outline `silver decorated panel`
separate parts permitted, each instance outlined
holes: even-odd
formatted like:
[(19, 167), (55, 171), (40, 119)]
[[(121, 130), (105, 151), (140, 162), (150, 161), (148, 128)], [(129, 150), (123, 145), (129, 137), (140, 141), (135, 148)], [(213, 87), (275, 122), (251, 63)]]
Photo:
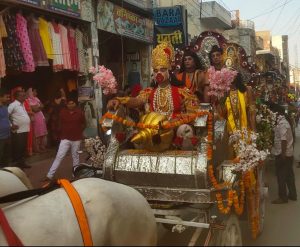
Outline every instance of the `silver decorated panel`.
[(147, 200), (152, 201), (170, 202), (174, 202), (199, 203), (211, 203), (211, 195), (210, 190), (204, 189), (183, 189), (185, 188), (180, 189), (153, 187), (148, 187), (134, 186), (134, 188), (140, 192)]
[(194, 126), (197, 127), (205, 127), (207, 123), (208, 116), (206, 115), (199, 117), (195, 120)]
[(199, 172), (206, 173), (207, 161), (206, 152), (180, 151), (169, 151), (161, 153), (153, 153), (142, 150), (124, 150), (119, 153), (116, 162), (114, 169), (118, 171), (139, 172), (169, 174), (194, 175), (197, 171)]
[(214, 124), (214, 140), (216, 141), (223, 138), (225, 132), (226, 124), (227, 123), (226, 120), (216, 120)]
[(220, 175), (219, 175), (225, 183), (226, 182), (233, 183), (236, 177), (236, 173), (235, 175), (232, 171), (235, 169), (235, 165), (231, 162), (232, 161), (226, 160), (221, 164), (220, 169)]

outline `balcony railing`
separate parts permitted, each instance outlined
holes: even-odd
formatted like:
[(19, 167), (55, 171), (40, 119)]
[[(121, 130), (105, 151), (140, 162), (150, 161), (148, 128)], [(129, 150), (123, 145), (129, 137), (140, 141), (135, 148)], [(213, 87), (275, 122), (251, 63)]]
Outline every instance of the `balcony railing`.
[(245, 28), (255, 30), (255, 23), (253, 21), (247, 20), (239, 20), (238, 27), (243, 28)]
[(209, 23), (212, 27), (216, 28), (217, 27), (221, 27), (227, 29), (227, 28), (231, 28), (231, 13), (227, 10), (221, 5), (215, 1), (210, 1), (208, 2), (203, 2), (202, 5), (202, 21), (205, 22)]

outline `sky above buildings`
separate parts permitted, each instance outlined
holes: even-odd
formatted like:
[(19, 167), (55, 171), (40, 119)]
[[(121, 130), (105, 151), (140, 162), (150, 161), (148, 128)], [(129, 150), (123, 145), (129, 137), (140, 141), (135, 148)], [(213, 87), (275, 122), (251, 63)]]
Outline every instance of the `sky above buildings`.
[[(297, 65), (296, 58), (298, 58), (298, 65), (300, 68), (300, 0), (216, 0), (221, 4), (229, 10), (233, 10), (240, 9), (240, 19), (245, 20), (251, 20), (255, 22), (256, 31), (270, 30), (273, 35), (289, 35), (289, 54), (290, 64), (293, 66)], [(296, 51), (296, 45), (297, 47), (297, 54)]]

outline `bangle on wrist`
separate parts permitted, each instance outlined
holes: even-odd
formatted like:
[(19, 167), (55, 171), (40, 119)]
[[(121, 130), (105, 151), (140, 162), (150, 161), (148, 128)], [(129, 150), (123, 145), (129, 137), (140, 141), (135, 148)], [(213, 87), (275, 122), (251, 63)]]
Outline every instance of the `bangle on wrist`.
[(130, 99), (130, 97), (116, 97), (115, 99), (119, 101), (121, 105), (122, 104), (127, 104)]

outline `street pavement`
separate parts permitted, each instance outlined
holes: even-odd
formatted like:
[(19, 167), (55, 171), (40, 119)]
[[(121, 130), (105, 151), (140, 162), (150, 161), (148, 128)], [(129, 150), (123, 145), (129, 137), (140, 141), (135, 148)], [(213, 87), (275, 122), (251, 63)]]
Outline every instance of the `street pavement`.
[[(298, 202), (290, 201), (286, 204), (275, 205), (271, 204), (272, 200), (277, 198), (277, 186), (274, 165), (271, 161), (266, 168), (266, 175), (265, 180), (269, 186), (269, 196), (266, 203), (266, 208), (265, 225), (263, 233), (256, 240), (252, 240), (248, 224), (246, 221), (241, 221), (241, 226), (243, 238), (243, 244), (249, 246), (281, 246), (286, 245), (291, 246), (300, 244), (299, 224), (300, 214), (300, 168), (296, 168), (296, 164), (300, 159), (300, 124), (296, 130), (297, 137), (295, 147), (295, 164), (294, 168), (296, 180), (296, 187), (298, 190)], [(37, 157), (31, 158), (31, 162), (32, 168), (24, 170), (35, 188), (40, 187), (42, 184), (41, 180), (44, 178), (51, 165), (55, 155), (55, 150), (52, 150), (43, 160), (37, 161), (42, 158)], [(159, 227), (159, 245), (170, 245), (186, 245), (191, 235), (191, 231), (187, 231), (182, 234), (172, 233), (160, 226)], [(72, 159), (70, 153), (65, 159), (58, 170), (55, 178), (66, 178), (70, 179), (72, 176)], [(85, 157), (82, 154), (81, 161), (84, 162)]]

